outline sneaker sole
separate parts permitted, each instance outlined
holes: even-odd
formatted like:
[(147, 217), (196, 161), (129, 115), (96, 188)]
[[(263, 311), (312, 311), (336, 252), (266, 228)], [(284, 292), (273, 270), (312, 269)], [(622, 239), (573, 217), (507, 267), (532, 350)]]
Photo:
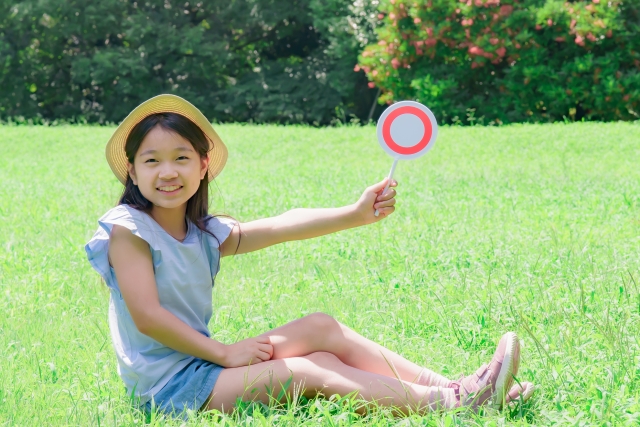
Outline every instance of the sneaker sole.
[(506, 349), (503, 361), (495, 386), (495, 390), (491, 398), (493, 408), (502, 409), (506, 399), (506, 395), (512, 385), (514, 377), (517, 373), (519, 367), (520, 351), (519, 341), (517, 336), (514, 332), (510, 332), (504, 335), (507, 337)]
[(511, 409), (515, 409), (518, 404), (522, 404), (527, 402), (532, 396), (537, 388), (533, 384), (528, 382), (521, 383), (524, 387), (524, 388), (516, 399), (510, 400), (506, 405)]

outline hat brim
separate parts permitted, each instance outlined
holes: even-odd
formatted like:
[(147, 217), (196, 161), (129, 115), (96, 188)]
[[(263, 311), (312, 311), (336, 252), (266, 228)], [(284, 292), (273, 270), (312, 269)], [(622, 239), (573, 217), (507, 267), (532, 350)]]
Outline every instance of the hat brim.
[(204, 115), (193, 105), (179, 96), (168, 94), (164, 94), (152, 98), (144, 102), (134, 109), (122, 122), (115, 131), (108, 142), (105, 151), (108, 163), (111, 169), (121, 183), (126, 184), (128, 173), (128, 162), (125, 151), (126, 141), (132, 129), (145, 118), (153, 114), (170, 112), (182, 115), (193, 122), (201, 129), (208, 139), (210, 144), (209, 151), (208, 176), (210, 181), (220, 173), (227, 161), (228, 152), (226, 147)]

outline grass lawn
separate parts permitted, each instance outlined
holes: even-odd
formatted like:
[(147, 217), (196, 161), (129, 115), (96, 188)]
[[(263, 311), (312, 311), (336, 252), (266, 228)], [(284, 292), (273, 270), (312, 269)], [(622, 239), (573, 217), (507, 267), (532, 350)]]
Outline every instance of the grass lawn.
[[(476, 415), (445, 413), (410, 418), (406, 425), (639, 425), (640, 413), (640, 125), (580, 123), (497, 127), (443, 127), (434, 149), (423, 158), (398, 164), (398, 209), (387, 221), (309, 241), (288, 243), (251, 254), (224, 259), (214, 290), (214, 314), (210, 327), (214, 338), (228, 344), (320, 310), (415, 362), (453, 378), (473, 371), (491, 357), (500, 334), (513, 329), (522, 338), (521, 380), (532, 381), (540, 388), (530, 403), (513, 411)], [(115, 203), (122, 189), (104, 159), (104, 146), (114, 128), (83, 126), (37, 127), (0, 127), (0, 426), (127, 425), (182, 426), (182, 421), (148, 418), (131, 409), (118, 375), (107, 323), (108, 291), (86, 261), (83, 245), (97, 229), (97, 219)], [(227, 167), (212, 187), (213, 211), (228, 213), (242, 221), (278, 214), (295, 207), (330, 207), (355, 202), (364, 188), (385, 176), (392, 162), (377, 145), (374, 127), (313, 128), (299, 127), (221, 125), (216, 127), (231, 151)], [(394, 425), (400, 422), (383, 411), (360, 418), (350, 415), (348, 405), (321, 400), (268, 411), (257, 407), (216, 421), (228, 425)], [(185, 425), (214, 425), (215, 419), (199, 415)]]

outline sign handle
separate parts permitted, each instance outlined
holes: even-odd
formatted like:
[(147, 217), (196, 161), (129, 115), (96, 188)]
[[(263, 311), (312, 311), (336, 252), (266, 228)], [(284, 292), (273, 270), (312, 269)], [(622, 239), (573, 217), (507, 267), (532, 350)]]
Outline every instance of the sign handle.
[[(386, 185), (381, 194), (384, 194), (388, 189), (390, 185), (392, 177), (399, 159), (400, 158), (395, 158), (388, 176), (388, 181)], [(378, 217), (379, 213), (378, 209), (376, 209), (374, 213), (374, 216)]]

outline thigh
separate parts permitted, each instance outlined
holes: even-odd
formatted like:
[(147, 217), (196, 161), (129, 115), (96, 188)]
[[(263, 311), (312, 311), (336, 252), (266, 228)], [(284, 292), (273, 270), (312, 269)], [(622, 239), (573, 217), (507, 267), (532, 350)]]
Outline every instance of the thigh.
[(226, 368), (220, 373), (206, 406), (208, 410), (214, 409), (224, 412), (229, 412), (233, 410), (237, 398), (239, 397), (243, 400), (255, 400), (267, 403), (278, 396), (284, 385), (288, 385), (286, 392), (290, 393), (294, 389), (301, 395), (308, 397), (313, 397), (326, 388), (325, 384), (334, 382), (333, 378), (341, 368), (342, 362), (333, 354), (321, 352), (317, 352), (301, 357), (295, 357), (266, 361), (249, 366), (234, 368)]

